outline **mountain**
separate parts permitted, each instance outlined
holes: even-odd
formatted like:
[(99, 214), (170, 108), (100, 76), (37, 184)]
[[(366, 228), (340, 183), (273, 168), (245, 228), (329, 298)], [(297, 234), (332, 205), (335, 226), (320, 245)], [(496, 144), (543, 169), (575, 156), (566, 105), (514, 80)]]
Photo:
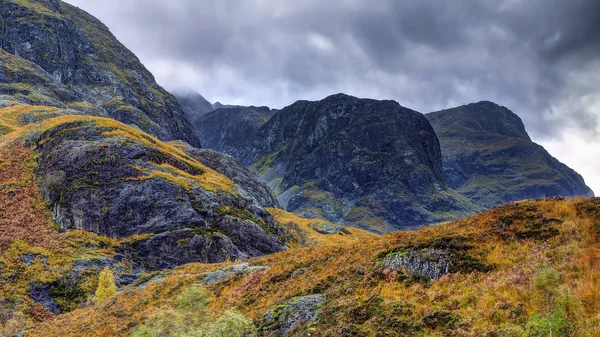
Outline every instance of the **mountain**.
[(249, 265), (235, 262), (215, 265), (193, 264), (147, 277), (134, 284), (122, 287), (115, 298), (62, 315), (32, 327), (27, 336), (99, 335), (112, 336), (176, 336), (188, 335), (243, 336), (564, 336), (594, 337), (600, 333), (600, 280), (598, 276), (598, 241), (600, 233), (600, 198), (581, 200), (549, 200), (512, 203), (464, 220), (428, 227), (417, 231), (376, 236), (369, 236), (352, 227), (350, 235), (323, 235), (310, 230), (306, 219), (299, 219), (282, 211), (273, 213), (277, 221), (300, 234), (309, 244), (252, 260)]
[(199, 136), (204, 147), (228, 154), (239, 159), (248, 151), (259, 128), (270, 119), (270, 115), (263, 109), (252, 107), (233, 107), (231, 108), (222, 108), (218, 109), (192, 120), (192, 125)]
[(593, 196), (591, 189), (585, 185), (583, 178), (574, 171), (553, 157), (541, 146), (531, 141), (520, 118), (508, 109), (491, 102), (480, 102), (426, 114), (439, 139), (442, 153), (442, 164), (445, 180), (449, 186), (469, 198), (486, 207), (490, 207), (514, 200), (542, 198), (556, 196)]
[(194, 146), (201, 145), (176, 99), (156, 83), (154, 77), (140, 62), (136, 56), (120, 43), (100, 21), (78, 8), (58, 0), (5, 0), (0, 3), (0, 56), (3, 62), (0, 66), (0, 94), (9, 94), (24, 103), (71, 108), (93, 115), (107, 116), (128, 124), (133, 124), (162, 140), (180, 139)]
[[(285, 209), (307, 217), (321, 217), (337, 223), (345, 223), (376, 231), (383, 231), (421, 225), (466, 214), (478, 208), (468, 200), (446, 187), (443, 178), (438, 140), (428, 121), (419, 113), (403, 107), (396, 102), (362, 99), (338, 93), (316, 102), (299, 101), (279, 111), (258, 129), (250, 149), (246, 138), (235, 146), (242, 155), (238, 157), (245, 165), (250, 166), (273, 188), (281, 204)], [(224, 128), (215, 134), (228, 133)]]
[(266, 106), (252, 106), (230, 105), (225, 105), (217, 101), (213, 105), (212, 103), (213, 110), (222, 109), (232, 109), (249, 108), (256, 111), (266, 114), (270, 116), (274, 115), (278, 110), (276, 109), (272, 109)]
[(196, 92), (187, 90), (189, 91), (174, 91), (173, 94), (177, 99), (188, 119), (192, 120), (214, 110), (212, 104), (207, 101), (203, 96)]
[(118, 286), (129, 284), (145, 273), (166, 269), (192, 262), (212, 263), (252, 257), (282, 251), (290, 236), (277, 224), (266, 208), (279, 206), (276, 199), (266, 184), (230, 157), (210, 150), (196, 149), (183, 142), (164, 142), (136, 128), (105, 117), (86, 116), (81, 112), (54, 107), (25, 105), (12, 100), (0, 100), (0, 124), (4, 130), (0, 138), (0, 266), (0, 296), (21, 306), (0, 306), (10, 314), (33, 309), (35, 313), (26, 316), (36, 321), (81, 307), (97, 284), (99, 272), (104, 268), (113, 269)]

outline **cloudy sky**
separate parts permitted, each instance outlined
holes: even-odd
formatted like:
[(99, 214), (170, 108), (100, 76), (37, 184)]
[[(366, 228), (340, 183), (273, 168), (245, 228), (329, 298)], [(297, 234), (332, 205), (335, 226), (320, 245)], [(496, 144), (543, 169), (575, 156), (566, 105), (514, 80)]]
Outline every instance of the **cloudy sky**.
[(521, 117), (533, 139), (544, 146), (556, 157), (582, 174), (590, 187), (600, 194), (600, 0), (434, 0), (428, 1), (374, 0), (168, 0), (66, 0), (97, 16), (153, 72), (159, 83), (169, 90), (195, 89), (212, 102), (217, 100), (228, 104), (265, 105), (280, 108), (300, 99), (320, 99), (332, 93), (344, 92), (355, 96), (396, 100), (402, 105), (424, 113), (480, 100), (490, 100), (508, 107)]

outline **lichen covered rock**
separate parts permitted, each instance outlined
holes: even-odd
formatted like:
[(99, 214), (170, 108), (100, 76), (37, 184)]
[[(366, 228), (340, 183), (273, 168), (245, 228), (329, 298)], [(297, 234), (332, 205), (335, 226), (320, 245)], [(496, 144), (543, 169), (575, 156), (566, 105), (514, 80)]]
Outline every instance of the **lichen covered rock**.
[(320, 294), (315, 294), (293, 298), (281, 304), (266, 312), (260, 323), (260, 327), (264, 333), (273, 333), (278, 336), (287, 336), (290, 330), (298, 328), (306, 332), (306, 325), (318, 321), (320, 314), (320, 309), (326, 300), (324, 296)]

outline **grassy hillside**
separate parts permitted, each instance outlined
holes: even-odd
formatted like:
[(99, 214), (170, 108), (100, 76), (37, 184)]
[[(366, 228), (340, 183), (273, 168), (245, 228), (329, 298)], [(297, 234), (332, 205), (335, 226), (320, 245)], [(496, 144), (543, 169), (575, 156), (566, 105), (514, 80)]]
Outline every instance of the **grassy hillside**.
[[(123, 257), (123, 250), (131, 244), (148, 239), (154, 233), (142, 233), (124, 238), (114, 239), (81, 230), (66, 231), (53, 221), (51, 214), (57, 209), (51, 209), (44, 199), (40, 181), (36, 172), (41, 157), (36, 148), (71, 132), (91, 128), (98, 130), (107, 144), (99, 143), (98, 148), (106, 148), (111, 141), (123, 145), (139, 143), (152, 150), (154, 160), (168, 158), (162, 164), (151, 162), (143, 163), (144, 167), (133, 167), (134, 176), (124, 178), (125, 181), (141, 181), (153, 179), (165, 180), (186, 189), (199, 189), (218, 196), (235, 195), (239, 192), (231, 180), (190, 157), (176, 146), (161, 141), (137, 129), (107, 118), (73, 115), (65, 115), (76, 111), (43, 106), (24, 105), (8, 100), (0, 100), (0, 127), (3, 131), (0, 139), (0, 335), (11, 336), (34, 324), (52, 318), (56, 312), (67, 312), (78, 308), (92, 301), (98, 282), (99, 271), (106, 266), (118, 272), (117, 283), (129, 283), (139, 274), (139, 267)], [(96, 190), (102, 187), (94, 178), (98, 173), (90, 170), (88, 179), (78, 181), (76, 188)], [(65, 198), (69, 191), (61, 190), (61, 198)], [(99, 166), (102, 158), (97, 158)]]
[[(318, 246), (296, 247), (283, 252), (251, 260), (250, 265), (267, 267), (202, 286), (201, 298), (209, 300), (204, 314), (222, 320), (235, 314), (238, 322), (255, 321), (257, 333), (277, 336), (278, 326), (264, 316), (266, 312), (285, 321), (285, 317), (296, 317), (288, 309), (303, 296), (319, 294), (325, 299), (314, 323), (293, 325), (287, 332), (293, 336), (466, 336), (599, 336), (600, 330), (600, 199), (577, 199), (573, 200), (549, 200), (513, 203), (465, 220), (437, 225), (419, 230), (371, 237), (352, 229), (353, 240), (340, 240), (335, 236), (320, 237)], [(182, 304), (205, 279), (208, 272), (225, 268), (228, 264), (191, 264), (145, 278), (150, 280), (122, 288), (114, 299), (74, 311), (43, 323), (30, 331), (29, 336), (86, 335), (128, 335), (133, 331), (151, 336), (158, 328), (153, 322), (165, 322), (171, 316), (171, 335), (183, 335), (196, 324), (187, 320), (184, 328), (177, 325), (185, 314)], [(396, 267), (390, 261), (416, 255), (421, 267), (432, 261), (431, 268), (449, 265), (440, 277), (428, 277), (426, 268)], [(304, 226), (303, 221), (275, 212), (278, 220)]]

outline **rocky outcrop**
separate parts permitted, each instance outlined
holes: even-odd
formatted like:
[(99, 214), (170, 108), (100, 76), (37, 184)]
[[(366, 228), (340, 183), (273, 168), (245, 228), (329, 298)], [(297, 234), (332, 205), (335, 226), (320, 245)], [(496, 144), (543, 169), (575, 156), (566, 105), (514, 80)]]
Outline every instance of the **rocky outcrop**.
[(325, 297), (320, 294), (314, 294), (312, 295), (302, 296), (291, 299), (280, 305), (279, 305), (265, 313), (260, 323), (260, 326), (263, 333), (272, 334), (276, 336), (288, 336), (291, 331), (298, 329), (297, 331), (306, 331), (306, 325), (318, 321), (320, 314), (320, 308), (325, 302)]
[(251, 266), (246, 262), (226, 267), (218, 270), (207, 273), (201, 280), (202, 283), (207, 284), (213, 284), (225, 281), (232, 277), (245, 275), (257, 272), (264, 272), (270, 268), (263, 266)]
[(279, 208), (279, 203), (271, 190), (267, 184), (260, 180), (258, 176), (247, 168), (242, 165), (230, 156), (216, 151), (205, 149), (199, 149), (189, 146), (185, 146), (183, 150), (193, 158), (212, 169), (222, 174), (232, 180), (236, 185), (240, 187), (240, 194), (251, 199), (257, 204), (263, 207), (268, 207)]
[(245, 153), (249, 151), (253, 140), (259, 128), (269, 120), (270, 116), (264, 112), (254, 107), (234, 107), (218, 109), (191, 121), (202, 143), (205, 148), (212, 149), (232, 156), (237, 159), (241, 158)]
[(393, 270), (405, 270), (408, 274), (431, 280), (437, 280), (442, 276), (450, 272), (451, 262), (448, 250), (432, 249), (426, 249), (428, 250), (418, 251), (413, 250), (405, 252), (398, 252), (390, 254), (381, 261), (381, 266)]
[(431, 113), (426, 115), (440, 139), (443, 170), (447, 185), (482, 205), (488, 207), (515, 200), (559, 196), (592, 196), (593, 194), (580, 175), (553, 157), (541, 146), (531, 141), (520, 118), (508, 109), (491, 102), (480, 102)]
[(211, 103), (206, 100), (203, 96), (196, 92), (192, 91), (174, 91), (173, 94), (177, 99), (188, 119), (192, 120), (214, 110)]
[[(107, 119), (59, 117), (64, 121), (40, 133), (29, 136), (39, 155), (37, 173), (43, 198), (51, 206), (54, 219), (64, 229), (82, 229), (114, 238), (123, 238), (138, 234), (147, 234), (130, 243), (124, 253), (140, 259), (147, 268), (166, 268), (189, 262), (214, 262), (255, 256), (282, 250), (282, 233), (268, 212), (253, 200), (244, 188), (217, 172), (201, 164), (177, 148), (161, 142), (138, 130)], [(244, 181), (250, 187), (252, 182)]]
[(436, 135), (427, 120), (419, 113), (403, 107), (396, 102), (361, 99), (339, 93), (316, 102), (299, 101), (281, 110), (259, 129), (249, 150), (239, 150), (241, 162), (252, 167), (273, 189), (284, 208), (306, 217), (323, 217), (332, 222), (346, 223), (376, 231), (399, 229), (429, 223), (470, 212), (477, 208), (466, 199), (446, 188), (442, 174), (439, 144)]
[[(133, 124), (163, 140), (181, 139), (195, 146), (201, 145), (175, 98), (156, 83), (153, 76), (139, 61), (136, 56), (121, 44), (100, 21), (76, 7), (57, 0), (23, 1), (9, 0), (0, 2), (0, 46), (3, 59), (11, 59), (9, 63), (2, 62), (0, 66), (0, 93), (9, 94), (28, 103), (43, 104), (64, 107), (76, 107), (80, 110), (90, 110), (92, 115), (104, 114), (128, 124)], [(4, 53), (13, 55), (8, 58)]]

